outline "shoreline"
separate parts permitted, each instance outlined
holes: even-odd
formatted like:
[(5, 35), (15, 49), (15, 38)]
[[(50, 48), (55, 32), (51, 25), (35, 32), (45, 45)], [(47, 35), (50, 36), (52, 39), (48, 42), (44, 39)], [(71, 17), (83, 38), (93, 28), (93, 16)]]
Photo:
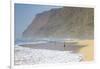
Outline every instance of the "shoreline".
[[(15, 65), (17, 65), (18, 64), (19, 65), (19, 64), (37, 64), (37, 63), (49, 63), (50, 62), (50, 63), (53, 63), (53, 62), (55, 63), (58, 62), (58, 63), (60, 62), (63, 63), (63, 62), (70, 62), (70, 61), (73, 62), (73, 61), (78, 61), (79, 63), (80, 61), (90, 61), (93, 60), (93, 58), (94, 56), (93, 56), (93, 53), (94, 51), (93, 51), (93, 40), (78, 40), (77, 42), (69, 42), (69, 43), (66, 43), (66, 45), (64, 49), (64, 43), (59, 43), (59, 42), (56, 42), (56, 43), (54, 42), (53, 43), (51, 42), (51, 43), (43, 43), (41, 44), (40, 42), (39, 44), (23, 44), (19, 46), (15, 46), (15, 56), (14, 57), (15, 57)], [(42, 58), (45, 58), (45, 59), (42, 59)], [(58, 58), (61, 58), (61, 59), (58, 59)], [(55, 59), (58, 59), (58, 60), (55, 60)], [(61, 60), (61, 59), (64, 59), (64, 60)], [(51, 59), (51, 57), (53, 58)], [(71, 58), (73, 58), (73, 60)], [(54, 59), (53, 61), (52, 59)], [(68, 55), (69, 54), (69, 56)], [(81, 54), (79, 55), (79, 54)], [(71, 56), (69, 57), (69, 56)], [(31, 62), (31, 61), (33, 61)], [(34, 61), (36, 61), (34, 62)], [(62, 55), (63, 54), (63, 55)], [(75, 55), (76, 54), (76, 55)], [(80, 56), (81, 55), (81, 56)], [(75, 57), (76, 56), (76, 57)], [(41, 60), (40, 60), (41, 59)], [(46, 59), (46, 60), (45, 59)], [(38, 61), (39, 60), (39, 61)], [(52, 61), (51, 60), (52, 60)], [(43, 62), (44, 61), (44, 62)]]

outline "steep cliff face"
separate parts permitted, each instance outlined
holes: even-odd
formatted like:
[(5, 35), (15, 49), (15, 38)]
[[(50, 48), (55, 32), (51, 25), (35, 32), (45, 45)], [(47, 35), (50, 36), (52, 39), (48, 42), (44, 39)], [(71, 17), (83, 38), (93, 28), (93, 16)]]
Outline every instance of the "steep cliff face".
[(87, 8), (71, 7), (62, 7), (64, 8), (52, 9), (48, 11), (45, 11), (45, 12), (37, 14), (34, 20), (33, 21), (23, 33), (23, 36), (26, 38), (40, 38), (44, 37), (46, 38), (50, 37), (55, 38), (88, 38), (86, 39), (91, 38), (93, 38), (94, 28), (94, 9), (92, 8)]

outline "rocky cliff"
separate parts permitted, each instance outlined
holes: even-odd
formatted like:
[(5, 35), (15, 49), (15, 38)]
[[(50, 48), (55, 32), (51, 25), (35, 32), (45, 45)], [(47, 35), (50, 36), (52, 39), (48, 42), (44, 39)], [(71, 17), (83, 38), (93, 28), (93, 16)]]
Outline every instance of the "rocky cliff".
[(93, 38), (94, 32), (94, 9), (92, 8), (88, 8), (72, 7), (61, 7), (63, 8), (52, 9), (48, 11), (47, 11), (37, 14), (35, 18), (32, 22), (23, 33), (23, 37), (28, 38), (33, 38), (31, 39), (38, 38), (45, 38), (43, 37), (48, 38), (50, 37), (55, 38), (84, 38), (89, 39)]

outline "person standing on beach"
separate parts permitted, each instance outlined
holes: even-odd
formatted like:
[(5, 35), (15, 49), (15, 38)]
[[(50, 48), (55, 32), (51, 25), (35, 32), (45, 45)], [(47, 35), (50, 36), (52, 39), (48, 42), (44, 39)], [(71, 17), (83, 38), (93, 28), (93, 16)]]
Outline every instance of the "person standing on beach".
[(65, 51), (66, 44), (64, 40), (64, 49)]

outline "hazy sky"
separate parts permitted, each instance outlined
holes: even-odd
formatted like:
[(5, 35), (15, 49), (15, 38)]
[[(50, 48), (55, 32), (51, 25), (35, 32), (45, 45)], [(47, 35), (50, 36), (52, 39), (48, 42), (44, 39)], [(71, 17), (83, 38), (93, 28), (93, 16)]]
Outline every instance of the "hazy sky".
[(44, 11), (51, 10), (49, 9), (56, 8), (61, 8), (58, 6), (54, 6), (44, 5), (40, 5), (26, 4), (15, 4), (15, 5), (14, 9), (15, 8), (14, 12), (15, 10), (14, 16), (15, 14), (15, 36), (16, 38), (20, 38), (22, 34), (22, 33), (28, 26), (32, 21), (34, 19), (35, 15)]

